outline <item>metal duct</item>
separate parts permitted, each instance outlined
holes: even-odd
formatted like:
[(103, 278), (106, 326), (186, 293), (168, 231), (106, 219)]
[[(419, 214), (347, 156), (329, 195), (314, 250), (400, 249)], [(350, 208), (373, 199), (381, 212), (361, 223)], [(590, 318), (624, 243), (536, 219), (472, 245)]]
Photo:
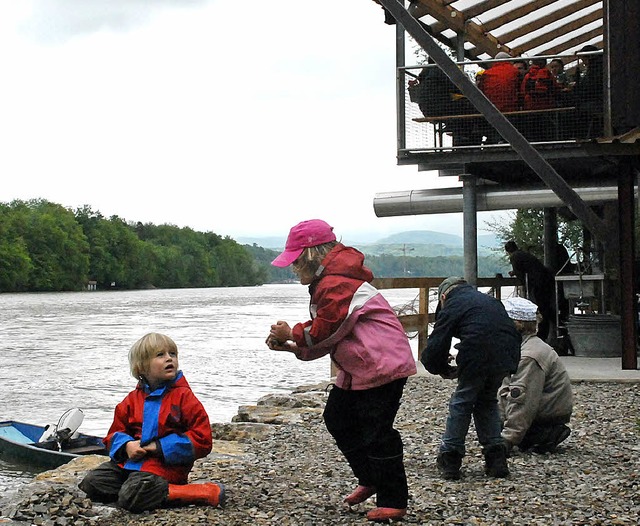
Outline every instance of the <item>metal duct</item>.
[[(377, 217), (391, 217), (407, 215), (458, 213), (463, 212), (463, 203), (462, 188), (447, 188), (445, 189), (431, 189), (385, 192), (376, 194), (374, 198), (374, 210)], [(477, 186), (477, 211), (486, 211), (516, 209), (521, 208), (547, 208), (566, 206), (551, 189), (546, 188), (538, 189), (522, 189), (500, 190), (489, 187)], [(579, 196), (588, 204), (597, 204), (618, 199), (618, 187), (584, 187), (574, 189)]]

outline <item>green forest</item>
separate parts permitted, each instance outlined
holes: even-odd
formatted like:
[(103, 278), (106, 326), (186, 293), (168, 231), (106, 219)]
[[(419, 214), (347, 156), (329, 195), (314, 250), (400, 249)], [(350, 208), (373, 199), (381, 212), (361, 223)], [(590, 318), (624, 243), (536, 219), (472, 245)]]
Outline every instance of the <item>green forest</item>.
[[(211, 232), (200, 232), (167, 224), (159, 225), (126, 221), (116, 216), (106, 217), (87, 206), (73, 210), (42, 199), (0, 203), (0, 292), (84, 291), (92, 281), (98, 290), (125, 289), (253, 286), (268, 283), (294, 281), (296, 276), (288, 269), (278, 269), (269, 264), (279, 252), (254, 245), (241, 245), (229, 237), (223, 237)], [(377, 277), (417, 276), (434, 277), (463, 274), (463, 260), (462, 256), (408, 257), (382, 254), (366, 256), (366, 263)], [(487, 277), (506, 272), (505, 259), (498, 256), (478, 257), (478, 275)]]

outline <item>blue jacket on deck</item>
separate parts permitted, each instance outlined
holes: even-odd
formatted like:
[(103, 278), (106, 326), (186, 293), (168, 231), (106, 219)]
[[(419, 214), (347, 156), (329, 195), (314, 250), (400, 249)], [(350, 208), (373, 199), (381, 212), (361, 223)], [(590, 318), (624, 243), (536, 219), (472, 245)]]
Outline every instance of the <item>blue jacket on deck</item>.
[(444, 374), (450, 369), (448, 361), (453, 336), (461, 341), (455, 346), (458, 351), (456, 362), (460, 372), (469, 367), (482, 371), (511, 373), (516, 372), (520, 357), (520, 345), (521, 339), (506, 311), (501, 301), (479, 291), (467, 284), (460, 284), (449, 290), (446, 295), (444, 305), (436, 311), (436, 321), (433, 330), (421, 355), (421, 361), (431, 374)]

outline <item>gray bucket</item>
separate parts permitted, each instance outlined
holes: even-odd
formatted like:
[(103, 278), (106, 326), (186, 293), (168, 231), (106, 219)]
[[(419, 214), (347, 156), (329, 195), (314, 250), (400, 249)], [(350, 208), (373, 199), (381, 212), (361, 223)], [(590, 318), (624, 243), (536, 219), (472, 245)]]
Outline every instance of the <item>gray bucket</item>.
[(615, 315), (593, 314), (581, 314), (579, 315), (570, 315), (567, 324), (568, 333), (576, 356), (585, 357), (622, 357), (622, 351), (620, 317)]

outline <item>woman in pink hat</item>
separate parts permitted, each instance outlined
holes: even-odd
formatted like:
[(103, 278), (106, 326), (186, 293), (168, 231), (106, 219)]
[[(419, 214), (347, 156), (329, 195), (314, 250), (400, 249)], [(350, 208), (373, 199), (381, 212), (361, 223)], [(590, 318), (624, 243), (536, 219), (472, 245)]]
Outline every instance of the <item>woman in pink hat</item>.
[(322, 220), (314, 219), (299, 223), (290, 230), (285, 249), (271, 264), (280, 267), (291, 266), (302, 284), (309, 285), (311, 319), (291, 326), (282, 320), (272, 325), (266, 342), (270, 349), (293, 352), (299, 360), (313, 360), (329, 354), (338, 372), (324, 411), (325, 424), (358, 480), (358, 487), (343, 500), (351, 506), (363, 502), (377, 494), (377, 507), (366, 514), (369, 520), (376, 521), (401, 518), (406, 514), (408, 491), (403, 459), (403, 445), (399, 432), (393, 427), (406, 379), (416, 373), (416, 366), (406, 334), (395, 313), (383, 296), (371, 284), (373, 273), (363, 265), (364, 255), (355, 249), (338, 242), (331, 226)]

